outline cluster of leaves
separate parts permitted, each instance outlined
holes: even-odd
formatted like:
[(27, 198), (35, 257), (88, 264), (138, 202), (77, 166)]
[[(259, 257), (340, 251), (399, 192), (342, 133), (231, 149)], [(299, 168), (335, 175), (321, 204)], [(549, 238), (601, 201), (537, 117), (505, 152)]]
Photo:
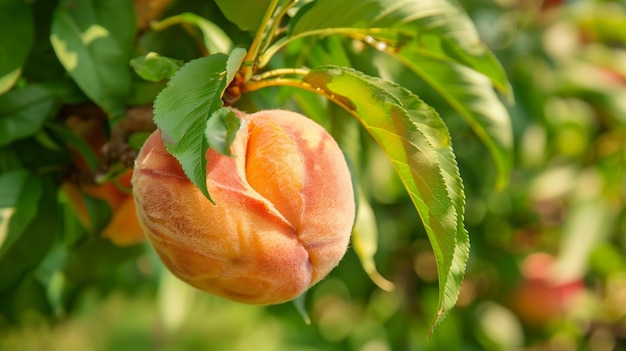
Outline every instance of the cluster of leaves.
[[(265, 108), (274, 103), (291, 104), (328, 127), (346, 150), (359, 175), (361, 147), (359, 134), (362, 129), (383, 149), (420, 216), (436, 257), (440, 288), (434, 325), (438, 324), (456, 303), (469, 254), (469, 238), (464, 226), (465, 194), (446, 121), (430, 105), (446, 106), (469, 125), (491, 153), (499, 187), (505, 186), (512, 167), (512, 137), (509, 116), (494, 89), (509, 99), (512, 93), (505, 74), (496, 57), (481, 43), (470, 19), (453, 1), (348, 0), (342, 1), (249, 0), (244, 3), (219, 0), (209, 4), (211, 17), (202, 17), (185, 10), (144, 27), (139, 14), (128, 1), (62, 0), (57, 2), (5, 0), (0, 5), (1, 46), (15, 54), (0, 61), (0, 210), (0, 265), (13, 268), (0, 272), (0, 296), (16, 296), (27, 279), (51, 299), (52, 305), (60, 308), (68, 288), (54, 279), (61, 271), (64, 280), (72, 281), (69, 266), (92, 252), (84, 248), (106, 221), (107, 213), (95, 202), (90, 202), (94, 228), (80, 228), (59, 189), (74, 164), (70, 148), (86, 160), (90, 172), (95, 173), (104, 163), (86, 141), (68, 131), (66, 107), (78, 104), (95, 105), (106, 114), (107, 128), (114, 131), (126, 119), (129, 106), (154, 103), (154, 120), (165, 136), (167, 149), (178, 159), (189, 178), (210, 198), (205, 186), (205, 151), (209, 146), (227, 154), (229, 140), (238, 127), (236, 118), (224, 101), (243, 110)], [(352, 242), (366, 269), (382, 288), (392, 287), (373, 268), (377, 237), (367, 189), (360, 185), (359, 217)], [(178, 40), (197, 42), (196, 51), (179, 50), (174, 42), (163, 39), (175, 29)], [(136, 253), (130, 249), (103, 254), (113, 259)], [(267, 99), (266, 89), (278, 89), (278, 98)], [(413, 78), (410, 89), (402, 86), (401, 76)], [(105, 162), (105, 172), (116, 168)]]

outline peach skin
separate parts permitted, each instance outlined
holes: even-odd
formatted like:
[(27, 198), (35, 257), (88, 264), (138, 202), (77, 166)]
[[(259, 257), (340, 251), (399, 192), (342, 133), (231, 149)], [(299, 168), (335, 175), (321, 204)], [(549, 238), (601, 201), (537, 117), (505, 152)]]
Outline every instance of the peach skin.
[(186, 177), (177, 160), (165, 150), (160, 132), (156, 130), (146, 141), (137, 158), (132, 182), (139, 220), (149, 240), (163, 262), (176, 276), (201, 290), (244, 303), (257, 304), (277, 304), (295, 298), (326, 276), (340, 261), (347, 248), (355, 215), (355, 207), (350, 172), (340, 148), (324, 128), (299, 113), (281, 110), (271, 110), (248, 114), (236, 111), (242, 122), (231, 148), (232, 157), (223, 156), (210, 148), (207, 152), (207, 188), (215, 204), (211, 203)]

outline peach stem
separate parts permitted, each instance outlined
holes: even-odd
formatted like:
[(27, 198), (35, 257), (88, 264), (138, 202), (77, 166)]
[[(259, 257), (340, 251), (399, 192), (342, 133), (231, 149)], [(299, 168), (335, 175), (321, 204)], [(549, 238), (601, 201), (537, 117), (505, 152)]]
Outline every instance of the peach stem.
[[(333, 94), (330, 94), (321, 88), (315, 87), (299, 79), (279, 77), (278, 78), (259, 80), (253, 80), (246, 83), (246, 91), (250, 92), (253, 91), (268, 87), (279, 86), (290, 86), (310, 91), (323, 96), (332, 101), (352, 114), (354, 109), (344, 103)], [(284, 69), (285, 71), (289, 71), (281, 75), (290, 74), (304, 75), (308, 74), (308, 70), (300, 69)], [(266, 72), (266, 74), (277, 71), (283, 71), (282, 68), (281, 70), (277, 70)], [(269, 75), (269, 77), (280, 75), (278, 73)]]
[[(271, 32), (268, 39), (267, 29), (278, 4), (278, 0), (272, 0), (267, 10), (261, 23), (261, 27), (258, 29), (255, 37), (246, 55), (243, 60), (243, 62), (252, 62), (256, 63), (262, 43), (271, 38)], [(250, 65), (243, 65), (240, 71), (245, 80), (250, 79), (254, 73), (255, 68), (255, 64)]]

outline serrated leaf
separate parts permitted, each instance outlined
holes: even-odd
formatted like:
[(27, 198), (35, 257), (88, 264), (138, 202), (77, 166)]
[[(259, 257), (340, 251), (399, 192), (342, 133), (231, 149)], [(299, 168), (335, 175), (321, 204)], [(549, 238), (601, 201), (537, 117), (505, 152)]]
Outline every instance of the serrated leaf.
[(426, 55), (433, 56), (469, 67), (489, 77), (497, 88), (510, 96), (511, 90), (505, 72), (495, 57), (481, 41), (469, 16), (455, 3), (449, 0), (320, 0), (302, 8), (300, 13), (291, 22), (291, 37), (305, 36), (309, 34), (332, 34), (334, 29), (345, 35), (361, 38), (378, 49), (396, 53), (409, 48), (422, 51)]
[(240, 57), (246, 54), (244, 49), (235, 49), (230, 57), (223, 54), (215, 54), (188, 62), (173, 76), (166, 87), (157, 97), (154, 104), (154, 119), (162, 134), (166, 148), (180, 163), (187, 177), (210, 199), (206, 184), (206, 160), (205, 155), (209, 145), (205, 136), (206, 123), (209, 117), (223, 105), (221, 98), (225, 89), (234, 76), (236, 71), (234, 62), (241, 62)]
[(241, 30), (248, 31), (255, 31), (260, 27), (265, 14), (269, 6), (272, 2), (272, 0), (248, 0), (244, 3), (236, 1), (226, 0), (215, 0), (218, 6), (226, 18), (237, 25)]
[(497, 187), (502, 188), (508, 183), (508, 179), (513, 166), (513, 141), (511, 120), (506, 109), (493, 90), (490, 81), (484, 76), (463, 66), (448, 62), (442, 62), (436, 59), (428, 57), (417, 57), (420, 53), (415, 53), (410, 50), (403, 50), (399, 55), (403, 63), (411, 70), (423, 79), (428, 84), (429, 89), (433, 89), (444, 98), (451, 107), (464, 118), (486, 146), (490, 153), (497, 170)]
[[(443, 272), (439, 271), (440, 288), (440, 300), (438, 313), (431, 327), (431, 332), (436, 328), (454, 305), (459, 295), (465, 271), (466, 264), (469, 258), (470, 244), (468, 234), (464, 226), (465, 200), (462, 181), (454, 153), (451, 144), (449, 132), (443, 120), (435, 111), (428, 107), (416, 96), (412, 92), (393, 83), (374, 78), (373, 82), (378, 84), (400, 100), (410, 116), (413, 123), (417, 125), (418, 129), (423, 131), (430, 144), (435, 147), (445, 183), (457, 214), (457, 227), (454, 251), (452, 255), (450, 269), (445, 280), (445, 284), (441, 284)], [(451, 302), (447, 304), (441, 303), (447, 299)]]
[(126, 100), (130, 92), (131, 77), (128, 65), (135, 32), (134, 13), (131, 2), (123, 0), (102, 1), (92, 0), (62, 0), (54, 13), (51, 28), (50, 41), (59, 60), (76, 83), (87, 96), (106, 111), (110, 116), (117, 118), (123, 115)]
[(142, 78), (149, 81), (156, 82), (171, 78), (182, 65), (182, 61), (162, 56), (155, 52), (151, 52), (146, 55), (134, 58), (130, 62), (130, 64), (138, 75)]
[(0, 146), (6, 145), (12, 142), (35, 134), (42, 126), (45, 120), (53, 112), (55, 105), (55, 100), (53, 94), (46, 89), (38, 85), (30, 85), (21, 89), (16, 89), (6, 94), (0, 96)]
[(409, 91), (393, 83), (365, 75), (352, 69), (333, 66), (312, 69), (304, 78), (304, 82), (321, 91), (354, 115), (384, 150), (403, 183), (421, 218), (436, 256), (440, 288), (439, 299), (439, 311), (433, 323), (434, 329), (455, 304), (459, 294), (469, 252), (469, 239), (463, 225), (464, 203), (464, 191), (452, 149), (449, 133), (441, 117), (431, 108)]
[(219, 109), (212, 114), (206, 123), (205, 132), (205, 136), (209, 147), (212, 148), (222, 155), (231, 156), (230, 150), (230, 146), (234, 140), (237, 132), (240, 126), (240, 120), (232, 109), (224, 107)]
[(34, 39), (34, 24), (31, 4), (23, 1), (10, 0), (0, 3), (0, 34), (0, 46), (6, 54), (0, 55), (0, 94), (7, 92), (15, 83), (21, 74), (22, 67), (32, 47)]
[(226, 68), (226, 77), (227, 83), (230, 83), (234, 78), (237, 72), (241, 66), (246, 55), (247, 51), (242, 48), (235, 48), (230, 54), (227, 61)]

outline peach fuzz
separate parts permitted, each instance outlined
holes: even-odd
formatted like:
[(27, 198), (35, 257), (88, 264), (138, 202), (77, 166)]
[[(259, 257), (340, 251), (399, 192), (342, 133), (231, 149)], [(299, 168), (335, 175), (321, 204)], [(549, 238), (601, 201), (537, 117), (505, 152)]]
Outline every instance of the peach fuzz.
[(341, 150), (325, 129), (303, 115), (283, 110), (271, 110), (248, 114), (236, 111), (242, 122), (231, 148), (232, 157), (223, 156), (210, 148), (207, 152), (207, 188), (215, 204), (211, 203), (185, 175), (178, 161), (165, 150), (160, 132), (156, 130), (146, 141), (137, 158), (132, 182), (139, 220), (150, 242), (166, 266), (179, 278), (204, 291), (241, 302), (253, 304), (275, 304), (293, 299), (326, 276), (340, 261), (347, 248), (355, 215), (355, 207), (350, 173)]

